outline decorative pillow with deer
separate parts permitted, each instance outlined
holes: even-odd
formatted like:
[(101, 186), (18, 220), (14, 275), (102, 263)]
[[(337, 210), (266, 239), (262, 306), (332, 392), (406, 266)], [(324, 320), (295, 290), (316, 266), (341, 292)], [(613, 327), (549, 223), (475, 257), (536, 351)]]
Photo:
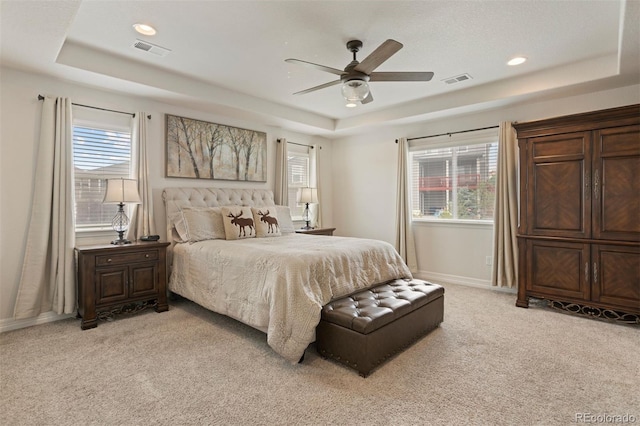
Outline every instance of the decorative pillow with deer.
[(250, 207), (242, 206), (223, 206), (221, 209), (225, 232), (226, 240), (234, 240), (246, 238), (252, 238), (256, 236), (256, 229), (252, 212)]
[(265, 237), (278, 236), (282, 235), (275, 206), (271, 206), (267, 207), (255, 207), (251, 208), (255, 224), (256, 232), (256, 237)]

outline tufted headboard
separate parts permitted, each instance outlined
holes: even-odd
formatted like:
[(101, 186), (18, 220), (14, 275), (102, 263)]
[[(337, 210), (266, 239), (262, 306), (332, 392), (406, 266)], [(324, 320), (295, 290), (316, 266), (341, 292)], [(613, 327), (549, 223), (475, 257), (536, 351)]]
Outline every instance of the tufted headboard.
[(185, 187), (181, 188), (164, 188), (162, 196), (164, 202), (167, 231), (167, 239), (173, 244), (173, 224), (170, 218), (183, 207), (216, 207), (233, 205), (252, 206), (258, 207), (275, 205), (273, 191), (266, 189), (242, 189), (220, 188), (204, 188)]

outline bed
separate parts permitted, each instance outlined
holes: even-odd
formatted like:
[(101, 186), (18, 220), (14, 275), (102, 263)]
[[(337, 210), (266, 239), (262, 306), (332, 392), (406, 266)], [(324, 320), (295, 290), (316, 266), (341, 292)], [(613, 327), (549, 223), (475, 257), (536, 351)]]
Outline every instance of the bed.
[[(226, 315), (266, 333), (269, 346), (284, 358), (292, 362), (299, 362), (307, 346), (315, 340), (315, 329), (320, 320), (322, 307), (332, 300), (393, 279), (412, 279), (410, 271), (393, 246), (383, 241), (343, 237), (329, 237), (295, 234), (287, 207), (275, 206), (272, 191), (260, 189), (177, 188), (167, 188), (162, 192), (166, 210), (167, 234), (172, 242), (169, 253), (170, 271), (169, 290), (215, 312)], [(185, 239), (183, 227), (190, 215), (207, 215), (222, 212), (226, 234), (203, 230), (194, 226), (202, 235)], [(255, 230), (248, 228), (243, 231), (238, 225), (239, 220), (252, 214), (246, 208), (253, 208)], [(278, 226), (273, 228), (265, 217), (277, 216)], [(241, 207), (245, 207), (245, 214), (232, 213)], [(263, 224), (265, 231), (261, 234), (258, 229)]]

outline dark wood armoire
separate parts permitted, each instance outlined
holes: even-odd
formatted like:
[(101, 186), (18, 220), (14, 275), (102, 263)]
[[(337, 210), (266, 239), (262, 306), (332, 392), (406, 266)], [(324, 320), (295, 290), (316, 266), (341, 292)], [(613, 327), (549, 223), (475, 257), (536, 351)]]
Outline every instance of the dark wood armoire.
[(637, 322), (640, 314), (640, 104), (612, 109), (515, 124), (520, 152), (520, 221), (518, 231), (519, 269), (517, 306), (528, 307), (530, 297), (550, 300), (562, 308), (584, 314)]

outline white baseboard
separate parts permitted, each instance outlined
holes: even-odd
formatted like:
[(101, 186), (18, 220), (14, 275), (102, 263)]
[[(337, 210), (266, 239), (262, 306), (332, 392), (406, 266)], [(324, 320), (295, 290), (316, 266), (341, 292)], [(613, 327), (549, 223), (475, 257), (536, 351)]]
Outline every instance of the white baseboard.
[(0, 333), (19, 329), (51, 322), (74, 317), (74, 314), (58, 314), (53, 311), (43, 313), (36, 317), (32, 318), (15, 320), (13, 318), (0, 320)]
[(417, 278), (436, 283), (452, 284), (463, 285), (473, 287), (482, 288), (490, 290), (516, 294), (518, 289), (513, 288), (493, 286), (489, 280), (482, 280), (474, 278), (458, 276), (426, 271), (419, 271), (413, 274)]

